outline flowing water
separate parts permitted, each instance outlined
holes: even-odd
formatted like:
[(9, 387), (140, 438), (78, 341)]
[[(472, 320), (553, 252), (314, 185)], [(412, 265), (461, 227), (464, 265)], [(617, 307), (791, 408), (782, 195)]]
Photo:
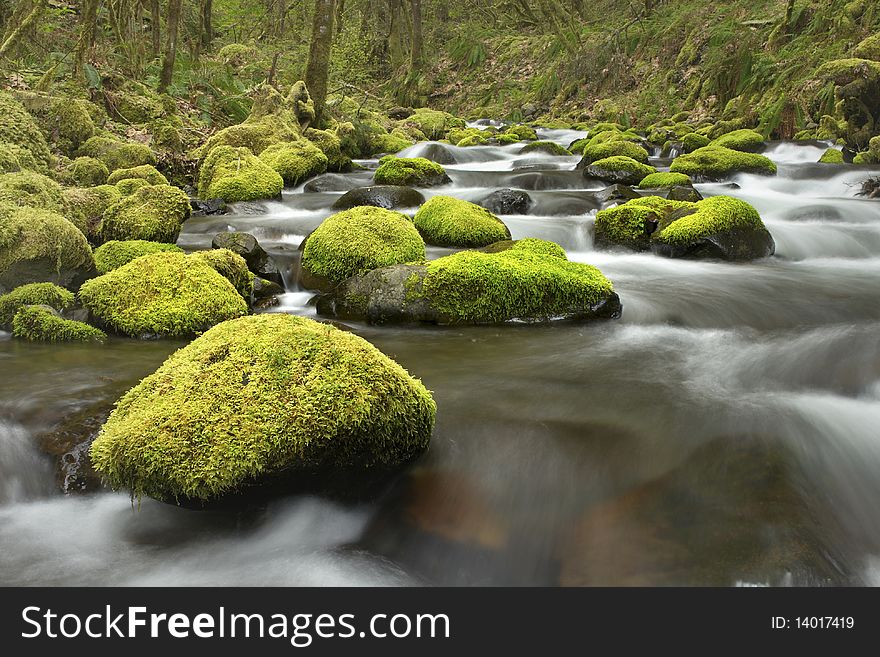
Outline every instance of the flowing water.
[[(872, 172), (862, 168), (815, 165), (824, 144), (775, 143), (765, 153), (780, 165), (776, 178), (741, 176), (731, 185), (697, 185), (703, 195), (734, 194), (757, 206), (777, 243), (776, 257), (747, 264), (670, 260), (648, 255), (593, 250), (591, 232), (600, 187), (573, 170), (578, 158), (518, 154), (523, 146), (446, 148), (458, 161), (447, 168), (453, 184), (425, 192), (476, 200), (503, 186), (527, 190), (535, 202), (528, 216), (503, 216), (515, 238), (538, 237), (561, 243), (572, 259), (598, 265), (613, 282), (625, 308), (622, 319), (603, 323), (486, 327), (373, 327), (352, 322), (351, 328), (397, 360), (432, 389), (439, 408), (430, 450), (375, 499), (355, 505), (318, 497), (292, 496), (248, 512), (192, 511), (145, 500), (135, 509), (126, 494), (63, 495), (56, 491), (53, 462), (39, 450), (37, 437), (73, 413), (111, 402), (182, 344), (114, 339), (106, 346), (32, 346), (0, 336), (0, 575), (3, 584), (349, 585), (461, 584), (571, 585), (610, 584), (785, 585), (880, 584), (880, 202), (856, 198), (857, 184)], [(301, 240), (325, 218), (342, 190), (370, 183), (371, 171), (334, 176), (340, 192), (286, 191), (282, 201), (241, 208), (237, 214), (188, 220), (179, 243), (187, 249), (207, 248), (214, 233), (232, 228), (253, 233), (284, 268), (287, 292), (272, 311), (314, 316), (311, 294), (296, 287), (294, 272)], [(565, 145), (584, 133), (544, 129), (542, 137)], [(416, 156), (437, 147), (420, 143), (402, 154)], [(429, 258), (450, 252), (429, 247)]]

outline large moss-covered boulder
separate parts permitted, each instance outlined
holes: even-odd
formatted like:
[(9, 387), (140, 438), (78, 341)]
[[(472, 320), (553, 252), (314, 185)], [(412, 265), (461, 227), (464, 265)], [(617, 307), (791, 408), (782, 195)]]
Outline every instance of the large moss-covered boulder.
[(106, 182), (114, 185), (123, 180), (132, 179), (141, 179), (146, 181), (151, 185), (168, 185), (168, 179), (152, 165), (147, 164), (129, 168), (117, 169), (108, 175)]
[(220, 198), (227, 202), (233, 202), (275, 198), (279, 197), (284, 186), (284, 181), (281, 175), (266, 163), (254, 155), (248, 148), (242, 147), (219, 146), (210, 151), (200, 170), (198, 188), (199, 198), (210, 199)]
[(90, 449), (93, 464), (113, 487), (129, 489), (135, 498), (145, 495), (171, 502), (210, 501), (282, 479), (294, 486), (317, 473), (335, 475), (394, 470), (426, 449), (433, 429), (436, 407), (431, 395), (420, 382), (362, 338), (329, 325), (285, 314), (264, 314), (223, 322), (168, 358), (162, 366), (121, 398)]
[(95, 135), (85, 142), (78, 151), (78, 155), (96, 158), (103, 162), (111, 172), (120, 169), (132, 168), (144, 165), (157, 165), (156, 154), (145, 144), (134, 142), (126, 142), (114, 137), (103, 135)]
[(384, 266), (421, 260), (425, 257), (425, 243), (410, 218), (400, 213), (372, 206), (355, 208), (337, 213), (324, 220), (319, 227), (308, 236), (303, 245), (300, 280), (305, 288), (329, 290), (351, 276)]
[(106, 334), (99, 329), (82, 322), (61, 318), (52, 307), (44, 305), (28, 305), (19, 309), (14, 316), (12, 322), (12, 333), (14, 337), (34, 342), (99, 342), (106, 339)]
[(748, 152), (754, 152), (760, 150), (764, 145), (764, 136), (754, 130), (746, 129), (739, 129), (727, 133), (712, 141), (709, 145), (728, 148), (734, 150)]
[(848, 58), (825, 62), (817, 71), (816, 77), (835, 83), (835, 95), (838, 100), (836, 107), (845, 120), (845, 135), (847, 143), (852, 149), (862, 149), (875, 133), (880, 122), (880, 62), (859, 58)]
[(41, 170), (46, 170), (53, 161), (46, 139), (34, 119), (25, 109), (20, 102), (7, 92), (0, 92), (0, 142), (13, 144), (29, 152), (38, 163)]
[(327, 166), (327, 170), (333, 172), (340, 172), (349, 171), (352, 166), (352, 162), (350, 158), (342, 152), (342, 141), (337, 130), (321, 130), (312, 128), (308, 128), (304, 132), (305, 137), (325, 155), (328, 161)]
[(181, 189), (168, 185), (148, 185), (114, 203), (104, 212), (100, 231), (104, 240), (142, 240), (172, 243), (176, 242), (183, 222), (190, 217), (191, 208), (188, 197)]
[(272, 145), (263, 150), (259, 158), (279, 174), (280, 174), (287, 186), (294, 186), (312, 177), (325, 172), (328, 167), (328, 158), (318, 147), (311, 142), (303, 139), (291, 142), (286, 142)]
[(661, 256), (687, 258), (716, 258), (735, 261), (751, 260), (772, 255), (775, 251), (775, 244), (756, 210), (745, 201), (725, 196), (712, 197), (698, 202), (676, 201), (654, 196), (633, 200), (619, 206), (598, 212), (595, 224), (595, 240), (598, 247), (619, 246), (637, 250), (649, 250)]
[(205, 262), (228, 280), (245, 300), (250, 300), (253, 290), (254, 275), (250, 272), (246, 260), (240, 255), (229, 249), (223, 248), (213, 248), (209, 250), (198, 251), (190, 255), (191, 259)]
[(77, 186), (89, 187), (105, 184), (109, 175), (109, 171), (105, 164), (98, 159), (84, 156), (74, 159), (57, 172), (57, 179), (65, 184)]
[(8, 203), (23, 206), (29, 206), (43, 209), (62, 214), (66, 212), (67, 208), (60, 185), (50, 178), (37, 172), (24, 170), (0, 175), (0, 203)]
[(631, 158), (643, 164), (647, 164), (649, 155), (643, 147), (638, 144), (627, 141), (612, 141), (583, 147), (583, 157), (576, 168), (582, 168), (591, 163), (596, 161), (615, 156), (623, 156)]
[(65, 188), (62, 193), (69, 210), (67, 216), (72, 223), (92, 242), (99, 241), (102, 218), (105, 211), (112, 205), (121, 199), (122, 195), (115, 185), (99, 185), (94, 187), (76, 188)]
[(422, 322), (444, 324), (488, 324), (512, 321), (544, 321), (558, 319), (617, 318), (621, 311), (620, 301), (610, 281), (595, 267), (569, 261), (563, 249), (555, 244), (535, 239), (527, 239), (514, 242), (502, 242), (482, 251), (463, 251), (422, 264), (397, 265), (374, 270), (351, 278), (334, 291), (319, 298), (318, 311), (325, 316), (360, 319), (379, 324), (397, 322)]
[(7, 294), (0, 295), (0, 328), (10, 330), (13, 317), (20, 308), (30, 305), (46, 305), (60, 312), (72, 306), (75, 298), (73, 293), (52, 283), (30, 283), (16, 288)]
[(84, 283), (79, 292), (80, 300), (95, 320), (110, 330), (134, 337), (170, 337), (195, 335), (218, 323), (247, 313), (247, 303), (231, 283), (204, 260), (176, 252), (163, 252), (139, 257), (120, 267)]
[(39, 163), (30, 151), (18, 145), (5, 142), (0, 142), (0, 174), (5, 173), (16, 172), (29, 169), (32, 170), (37, 170), (44, 166)]
[(641, 189), (649, 189), (670, 188), (680, 186), (688, 186), (692, 184), (690, 177), (685, 174), (675, 173), (658, 172), (649, 175), (642, 179), (638, 186)]
[(684, 153), (689, 153), (709, 145), (712, 141), (706, 136), (695, 132), (686, 134), (682, 139), (681, 142)]
[(597, 179), (607, 182), (631, 185), (637, 184), (647, 176), (657, 171), (654, 167), (640, 162), (630, 157), (624, 156), (611, 156), (588, 164), (583, 169), (585, 177)]
[(675, 158), (670, 167), (670, 171), (674, 173), (682, 173), (690, 176), (696, 180), (721, 180), (737, 173), (750, 173), (764, 175), (775, 175), (777, 167), (769, 158), (759, 154), (743, 152), (720, 146), (710, 145)]
[(95, 127), (92, 117), (88, 111), (89, 105), (88, 101), (66, 96), (53, 96), (29, 92), (19, 92), (19, 97), (26, 108), (32, 115), (54, 148), (66, 155), (71, 155), (95, 133)]
[(144, 240), (131, 240), (125, 241), (111, 240), (98, 247), (94, 252), (96, 268), (99, 274), (105, 274), (122, 266), (141, 256), (168, 251), (183, 253), (182, 249), (174, 244), (155, 242)]
[(91, 249), (83, 233), (69, 221), (59, 214), (39, 208), (13, 206), (8, 204), (0, 204), (0, 292), (11, 290), (27, 283), (38, 282), (51, 282), (64, 287), (70, 286), (75, 279), (85, 275), (95, 267)]
[(430, 199), (416, 211), (413, 221), (426, 243), (438, 246), (457, 247), (482, 247), (500, 241), (510, 239), (510, 231), (500, 219), (488, 210), (476, 204), (448, 196), (435, 196)]
[(380, 159), (380, 164), (374, 174), (374, 182), (378, 185), (388, 185), (426, 187), (448, 184), (451, 180), (441, 165), (424, 158), (400, 158), (392, 156), (387, 156)]

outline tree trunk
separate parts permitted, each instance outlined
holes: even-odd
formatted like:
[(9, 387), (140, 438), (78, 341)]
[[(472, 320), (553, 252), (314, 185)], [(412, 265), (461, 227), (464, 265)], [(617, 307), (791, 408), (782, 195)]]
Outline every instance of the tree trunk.
[(86, 62), (90, 57), (94, 46), (97, 32), (97, 15), (99, 0), (86, 0), (81, 23), (81, 36), (76, 48), (76, 76), (81, 78), (84, 74), (84, 66)]
[(168, 0), (168, 7), (166, 44), (159, 85), (159, 90), (162, 94), (166, 91), (172, 80), (177, 48), (178, 28), (182, 5), (182, 0)]
[(44, 0), (37, 0), (31, 10), (24, 18), (19, 25), (6, 31), (8, 35), (0, 46), (0, 57), (4, 57), (11, 51), (31, 25), (39, 18), (45, 8), (45, 4)]
[(203, 50), (206, 52), (210, 50), (211, 43), (213, 40), (212, 8), (213, 0), (202, 0), (201, 5), (201, 30), (200, 39)]
[(331, 47), (333, 41), (336, 0), (316, 0), (308, 62), (305, 77), (305, 82), (314, 102), (316, 119), (316, 123), (320, 122), (326, 100)]
[(152, 54), (154, 59), (159, 57), (161, 52), (161, 20), (159, 0), (150, 0), (151, 24)]
[(343, 29), (343, 17), (345, 9), (345, 0), (337, 0), (336, 15), (335, 14), (336, 32), (337, 36), (341, 34)]
[(422, 54), (423, 37), (422, 20), (421, 0), (411, 0), (412, 24), (411, 55), (411, 67), (414, 72), (420, 68)]

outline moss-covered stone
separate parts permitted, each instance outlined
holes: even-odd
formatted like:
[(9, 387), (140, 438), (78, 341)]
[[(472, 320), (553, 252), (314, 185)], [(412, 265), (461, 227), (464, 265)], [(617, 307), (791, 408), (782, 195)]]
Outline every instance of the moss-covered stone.
[(862, 40), (853, 50), (853, 55), (857, 58), (876, 61), (880, 62), (880, 33), (875, 33)]
[(151, 185), (168, 185), (168, 179), (152, 165), (141, 165), (139, 166), (130, 168), (118, 169), (110, 173), (106, 181), (109, 184), (116, 184), (122, 180), (133, 179), (141, 179), (146, 181)]
[(91, 270), (94, 266), (91, 249), (83, 233), (61, 215), (44, 209), (0, 204), (0, 291), (10, 290), (25, 284), (35, 282), (52, 282), (64, 287), (70, 285), (75, 278)]
[(643, 189), (662, 188), (670, 188), (678, 186), (690, 186), (692, 182), (689, 176), (679, 173), (661, 173), (660, 172), (650, 174), (641, 181), (638, 186)]
[(451, 247), (483, 247), (498, 241), (510, 239), (510, 231), (500, 219), (488, 210), (478, 205), (448, 196), (434, 196), (421, 206), (414, 216), (413, 222), (424, 239), (428, 244)]
[(258, 157), (279, 174), (280, 174), (287, 186), (294, 186), (309, 178), (327, 171), (328, 165), (328, 158), (318, 147), (308, 140), (298, 140), (298, 141), (275, 144), (266, 148)]
[(224, 248), (199, 251), (190, 255), (191, 259), (203, 261), (228, 280), (245, 300), (250, 300), (253, 290), (253, 284), (254, 276), (249, 270), (247, 263), (243, 257), (229, 249)]
[(645, 177), (657, 171), (654, 167), (644, 164), (626, 156), (611, 156), (593, 162), (585, 166), (584, 173), (586, 177), (599, 179), (607, 182), (631, 185), (637, 184)]
[(682, 146), (685, 153), (689, 153), (703, 147), (708, 146), (711, 142), (710, 138), (695, 132), (687, 134), (681, 139)]
[(55, 97), (50, 100), (41, 122), (50, 141), (61, 152), (71, 156), (95, 133), (95, 126), (89, 113), (85, 107), (87, 101), (65, 97)]
[(450, 143), (462, 147), (486, 144), (492, 135), (487, 131), (481, 130), (477, 128), (456, 128), (448, 131), (447, 138)]
[(16, 205), (40, 208), (61, 214), (68, 211), (60, 185), (50, 178), (37, 172), (24, 170), (19, 172), (0, 174), (0, 203), (10, 203)]
[(199, 197), (203, 199), (220, 198), (227, 202), (234, 202), (273, 198), (279, 197), (284, 186), (284, 181), (281, 175), (257, 157), (247, 148), (242, 147), (218, 146), (209, 153), (200, 170), (198, 190)]
[(424, 108), (420, 108), (415, 110), (412, 114), (401, 122), (402, 124), (416, 128), (421, 133), (429, 140), (439, 140), (445, 138), (449, 130), (456, 128), (463, 128), (467, 125), (465, 121), (446, 112)]
[(84, 156), (78, 157), (61, 170), (58, 177), (64, 183), (77, 186), (88, 187), (102, 185), (106, 183), (109, 175), (109, 171), (105, 164), (99, 160), (91, 157)]
[(218, 323), (247, 313), (247, 304), (232, 284), (203, 259), (174, 252), (165, 252), (142, 256), (97, 278), (85, 282), (79, 290), (80, 301), (96, 319), (113, 331), (135, 337), (155, 336), (166, 337), (195, 335)]
[(121, 398), (90, 449), (93, 464), (113, 487), (129, 489), (134, 497), (146, 495), (163, 500), (209, 500), (231, 494), (282, 475), (293, 479), (316, 471), (351, 472), (396, 468), (426, 449), (433, 429), (436, 407), (430, 394), (421, 383), (364, 339), (326, 324), (285, 314), (264, 314), (222, 323), (174, 354), (158, 369)]
[(726, 133), (712, 141), (710, 145), (739, 151), (752, 152), (759, 150), (764, 144), (764, 137), (759, 133), (753, 130), (747, 129), (740, 129)]
[(306, 239), (301, 260), (301, 281), (306, 288), (329, 290), (351, 276), (384, 266), (424, 259), (425, 255), (424, 241), (413, 223), (406, 215), (378, 207), (366, 206), (343, 211), (330, 216)]
[(636, 250), (646, 250), (650, 248), (651, 238), (660, 223), (675, 211), (692, 209), (694, 204), (678, 201), (670, 201), (658, 196), (646, 196), (646, 197), (634, 199), (623, 204), (597, 213), (595, 224), (595, 242), (598, 247), (621, 246)]
[(732, 150), (728, 148), (710, 145), (675, 158), (670, 167), (670, 171), (674, 173), (684, 173), (695, 179), (717, 180), (726, 178), (737, 173), (751, 173), (765, 175), (775, 175), (777, 165), (763, 155)]
[(144, 165), (151, 165), (155, 166), (157, 162), (155, 154), (149, 147), (143, 144), (134, 142), (127, 142), (105, 135), (96, 135), (87, 140), (78, 151), (78, 155), (93, 157), (102, 161), (111, 172), (120, 169), (132, 168)]
[(18, 287), (6, 294), (0, 295), (0, 328), (11, 329), (13, 317), (20, 308), (31, 305), (46, 305), (60, 312), (72, 306), (74, 302), (74, 296), (72, 292), (52, 283), (31, 283)]
[(525, 145), (520, 152), (524, 154), (535, 152), (541, 152), (558, 156), (568, 156), (573, 155), (569, 150), (554, 142), (548, 141), (535, 141)]
[(401, 131), (395, 130), (389, 133), (376, 134), (370, 138), (370, 152), (365, 155), (371, 155), (375, 153), (395, 154), (412, 146), (415, 142), (410, 139)]
[(828, 148), (822, 155), (819, 160), (820, 163), (833, 164), (844, 164), (844, 159), (841, 150), (834, 148)]
[(327, 166), (327, 170), (335, 172), (342, 172), (350, 170), (352, 165), (351, 159), (343, 154), (341, 148), (341, 139), (335, 131), (327, 130), (320, 130), (312, 128), (307, 128), (304, 133), (305, 137), (321, 150), (325, 155), (328, 161)]
[(380, 159), (380, 164), (374, 174), (374, 182), (379, 185), (391, 185), (425, 187), (441, 185), (451, 182), (442, 166), (424, 158), (400, 158), (392, 156), (387, 156)]
[(122, 196), (126, 197), (134, 194), (141, 189), (151, 186), (151, 183), (145, 179), (141, 178), (124, 178), (116, 183), (115, 187)]
[(12, 321), (12, 335), (17, 338), (35, 342), (100, 342), (106, 339), (106, 334), (101, 330), (82, 322), (64, 319), (56, 314), (52, 308), (44, 305), (29, 305), (21, 308), (16, 312)]
[(30, 152), (35, 160), (40, 164), (40, 170), (44, 171), (54, 162), (44, 135), (40, 130), (35, 120), (13, 96), (5, 92), (0, 92), (0, 142), (16, 145)]
[(644, 164), (648, 163), (648, 153), (641, 145), (626, 141), (610, 141), (612, 142), (601, 143), (593, 145), (588, 145), (583, 148), (583, 157), (578, 166), (581, 167), (596, 161), (615, 156), (625, 156)]
[(44, 164), (38, 162), (30, 151), (16, 144), (4, 142), (0, 144), (0, 174), (5, 173), (16, 172), (29, 169), (36, 170), (40, 169), (41, 167), (45, 168)]
[(102, 217), (100, 233), (105, 241), (114, 240), (126, 241), (137, 240), (172, 243), (176, 242), (183, 222), (189, 218), (191, 210), (188, 196), (181, 190), (169, 185), (149, 185), (138, 190), (129, 196), (125, 196), (107, 208)]
[(532, 128), (525, 125), (514, 125), (506, 129), (505, 134), (512, 135), (516, 137), (520, 141), (530, 141), (537, 140), (537, 132)]
[(94, 187), (82, 188), (65, 188), (62, 193), (69, 210), (67, 216), (72, 223), (92, 242), (98, 242), (100, 235), (100, 231), (103, 214), (111, 205), (121, 199), (122, 195), (118, 188), (112, 185), (99, 185)]
[(142, 240), (131, 240), (125, 241), (111, 240), (98, 247), (94, 252), (94, 257), (97, 270), (100, 274), (105, 274), (122, 266), (141, 256), (168, 251), (183, 253), (182, 249), (176, 245), (172, 244)]

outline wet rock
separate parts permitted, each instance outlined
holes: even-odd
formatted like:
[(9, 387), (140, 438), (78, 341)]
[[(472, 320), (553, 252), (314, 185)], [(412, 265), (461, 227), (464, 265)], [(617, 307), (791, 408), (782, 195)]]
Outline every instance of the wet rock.
[(457, 160), (452, 151), (443, 144), (435, 143), (431, 143), (425, 145), (419, 156), (432, 161), (441, 165), (456, 164)]
[(734, 228), (729, 230), (722, 231), (681, 244), (675, 244), (651, 241), (651, 251), (664, 257), (696, 259), (720, 259), (732, 261), (746, 261), (772, 256), (775, 252), (775, 242), (767, 229), (756, 230), (751, 228)]
[(414, 111), (412, 108), (398, 106), (391, 109), (387, 112), (388, 117), (395, 120), (402, 120), (408, 118), (413, 115)]
[(641, 197), (640, 194), (627, 185), (617, 183), (607, 187), (594, 193), (596, 198), (600, 203), (606, 203), (620, 201), (626, 201)]
[(245, 232), (223, 232), (214, 236), (211, 245), (212, 249), (228, 249), (243, 257), (247, 264), (250, 271), (257, 273), (268, 263), (269, 257), (253, 235)]
[(872, 199), (876, 199), (880, 198), (880, 177), (873, 177), (862, 182), (860, 190), (856, 195)]
[(644, 170), (634, 168), (619, 169), (609, 168), (601, 165), (601, 159), (599, 164), (589, 164), (584, 169), (584, 177), (601, 180), (607, 182), (628, 185), (636, 185), (651, 172), (647, 168)]
[(307, 182), (303, 187), (303, 191), (309, 193), (334, 192), (343, 192), (351, 190), (358, 187), (358, 183), (350, 177), (334, 173), (328, 173), (319, 176)]
[(703, 200), (703, 196), (692, 186), (681, 185), (673, 187), (668, 190), (667, 199), (672, 200), (694, 202)]
[(334, 210), (345, 210), (360, 206), (373, 206), (387, 209), (408, 208), (418, 207), (425, 202), (425, 197), (419, 192), (411, 187), (392, 185), (377, 185), (353, 189), (347, 192), (332, 205)]
[(530, 208), (533, 204), (533, 201), (527, 193), (523, 191), (506, 188), (494, 191), (477, 203), (494, 214), (503, 215), (520, 215), (527, 214)]
[(268, 208), (263, 203), (256, 201), (245, 201), (243, 202), (238, 202), (234, 204), (234, 211), (238, 214), (252, 216), (264, 215), (268, 213)]
[(100, 490), (104, 487), (100, 476), (93, 468), (89, 454), (89, 448), (112, 410), (112, 404), (108, 402), (102, 402), (89, 406), (69, 416), (57, 427), (38, 438), (38, 446), (43, 451), (56, 459), (56, 481), (61, 491), (67, 494), (82, 494)]
[(191, 213), (191, 217), (203, 216), (222, 215), (227, 214), (227, 207), (226, 202), (222, 199), (201, 200), (199, 199), (190, 199)]
[(277, 305), (278, 301), (277, 297), (285, 292), (283, 287), (276, 282), (256, 276), (253, 283), (253, 306), (260, 309), (271, 307)]
[(559, 170), (563, 167), (557, 163), (545, 160), (523, 159), (513, 161), (511, 165), (511, 170), (515, 172), (529, 172), (536, 171)]

